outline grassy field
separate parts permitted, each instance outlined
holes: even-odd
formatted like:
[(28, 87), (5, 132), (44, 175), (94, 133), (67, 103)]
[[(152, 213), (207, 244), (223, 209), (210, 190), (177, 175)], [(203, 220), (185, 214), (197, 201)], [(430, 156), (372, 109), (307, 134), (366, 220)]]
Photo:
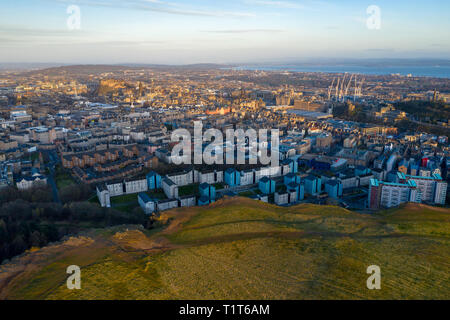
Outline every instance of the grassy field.
[(198, 195), (199, 193), (199, 185), (197, 182), (196, 184), (192, 184), (184, 186), (179, 187), (179, 196)]
[(128, 194), (124, 195), (115, 197), (111, 197), (111, 206), (115, 209), (119, 211), (126, 212), (130, 212), (136, 208), (139, 207), (138, 199), (138, 195), (136, 194)]
[(242, 197), (249, 197), (255, 195), (255, 193), (251, 190), (247, 190), (249, 191), (240, 192), (238, 195)]
[(159, 190), (155, 191), (150, 191), (146, 193), (153, 199), (157, 199), (162, 200), (167, 199), (167, 197), (163, 191), (162, 190)]
[(224, 189), (225, 185), (225, 183), (217, 183), (212, 185), (217, 189), (215, 190), (220, 190)]
[(250, 190), (244, 191), (238, 194), (239, 196), (244, 197), (250, 197), (255, 195), (259, 195), (263, 193), (258, 189), (254, 189)]
[(134, 202), (138, 203), (137, 202), (137, 200), (138, 194), (126, 194), (119, 196), (111, 197), (111, 204), (116, 205), (120, 204), (124, 204)]
[(66, 172), (60, 171), (59, 170), (55, 176), (55, 181), (58, 188), (59, 189), (75, 184), (75, 182), (70, 174)]
[[(138, 193), (133, 194), (127, 194), (115, 197), (111, 197), (111, 204), (113, 208), (119, 211), (131, 213), (135, 209), (140, 207), (138, 200)], [(154, 191), (145, 192), (153, 199), (167, 199), (166, 195), (160, 190)], [(89, 202), (94, 203), (98, 203), (98, 197), (96, 196), (89, 200)]]
[[(159, 229), (147, 230), (133, 226), (127, 226), (96, 230), (62, 243), (31, 252), (5, 265), (0, 266), (0, 299), (268, 299), (450, 299), (450, 210), (419, 205), (408, 205), (399, 209), (383, 211), (373, 215), (363, 215), (333, 206), (300, 205), (284, 208), (244, 198), (233, 198), (219, 201), (209, 206), (178, 209), (161, 214)], [(82, 290), (72, 291), (67, 289), (65, 268), (71, 264), (80, 265), (82, 272)], [(366, 268), (371, 265), (378, 265), (381, 269), (381, 290), (368, 290)]]

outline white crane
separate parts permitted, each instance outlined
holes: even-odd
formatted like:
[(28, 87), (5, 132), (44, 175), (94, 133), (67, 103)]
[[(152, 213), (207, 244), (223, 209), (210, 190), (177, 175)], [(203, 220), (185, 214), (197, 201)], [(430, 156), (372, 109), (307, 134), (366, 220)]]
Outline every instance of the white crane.
[(340, 79), (339, 77), (337, 83), (336, 87), (335, 96), (336, 100), (338, 100), (338, 95), (339, 87)]
[(330, 100), (331, 96), (331, 94), (333, 87), (335, 79), (336, 78), (333, 78), (331, 86), (328, 87), (328, 100)]
[(345, 100), (346, 95), (347, 96), (349, 88), (350, 88), (351, 82), (353, 78), (354, 75), (352, 74), (348, 83), (347, 84), (346, 88), (345, 89), (342, 102), (346, 101)]
[(341, 83), (341, 87), (340, 87), (338, 100), (340, 100), (343, 95), (343, 91), (345, 82), (345, 79), (347, 75), (347, 73), (345, 73), (343, 77), (343, 79)]
[(358, 97), (361, 97), (362, 95), (362, 87), (365, 80), (364, 78), (363, 78), (358, 88)]

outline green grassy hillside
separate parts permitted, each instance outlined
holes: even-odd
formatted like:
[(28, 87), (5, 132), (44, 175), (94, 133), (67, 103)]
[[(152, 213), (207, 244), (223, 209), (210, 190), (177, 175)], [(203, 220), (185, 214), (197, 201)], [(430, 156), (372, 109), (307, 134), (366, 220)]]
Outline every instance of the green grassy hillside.
[[(220, 201), (208, 207), (181, 209), (163, 213), (159, 229), (148, 231), (133, 226), (96, 230), (59, 244), (31, 252), (0, 267), (0, 299), (313, 299), (450, 299), (450, 210), (419, 205), (408, 205), (398, 209), (381, 212), (375, 215), (362, 215), (335, 207), (305, 205), (283, 208), (243, 198), (233, 198)], [(82, 272), (82, 290), (68, 291), (65, 282), (67, 278), (65, 270), (71, 264), (80, 265)], [(368, 290), (366, 286), (366, 267), (377, 264), (382, 269), (381, 290)]]

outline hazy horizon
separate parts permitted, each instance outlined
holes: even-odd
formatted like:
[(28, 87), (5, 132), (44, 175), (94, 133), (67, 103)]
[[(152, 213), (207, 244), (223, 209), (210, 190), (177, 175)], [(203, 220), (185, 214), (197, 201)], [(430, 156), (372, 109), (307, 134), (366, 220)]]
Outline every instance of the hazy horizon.
[(0, 65), (22, 64), (35, 65), (57, 65), (64, 66), (87, 65), (93, 65), (130, 66), (134, 65), (177, 66), (200, 65), (230, 65), (234, 66), (245, 65), (325, 65), (340, 64), (344, 65), (361, 63), (362, 64), (367, 64), (382, 63), (388, 65), (405, 64), (407, 65), (412, 63), (426, 65), (436, 63), (450, 64), (450, 59), (442, 58), (431, 58), (427, 57), (409, 58), (352, 58), (314, 57), (309, 57), (301, 59), (285, 59), (261, 61), (260, 62), (252, 61), (242, 61), (226, 63), (219, 63), (207, 61), (192, 63), (154, 63), (150, 61), (146, 62), (123, 61), (115, 63), (79, 62), (50, 61), (48, 62), (28, 61), (24, 62), (18, 61), (4, 61), (0, 60)]

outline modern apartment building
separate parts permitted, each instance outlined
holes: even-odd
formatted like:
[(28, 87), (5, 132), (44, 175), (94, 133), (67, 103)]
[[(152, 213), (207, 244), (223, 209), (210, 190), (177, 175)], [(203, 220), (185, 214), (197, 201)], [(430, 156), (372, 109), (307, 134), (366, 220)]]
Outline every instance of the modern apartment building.
[(375, 209), (395, 207), (403, 203), (410, 202), (414, 202), (421, 203), (421, 194), (413, 180), (409, 181), (405, 183), (396, 183), (386, 182), (380, 181), (376, 179), (372, 179), (369, 186), (368, 205), (370, 209)]
[(405, 174), (401, 172), (398, 172), (397, 175), (398, 182), (403, 183), (410, 181), (414, 181), (418, 189), (421, 193), (421, 197), (422, 201), (435, 204), (445, 204), (448, 184), (442, 178), (439, 174), (433, 174), (429, 177), (425, 176), (414, 176)]

